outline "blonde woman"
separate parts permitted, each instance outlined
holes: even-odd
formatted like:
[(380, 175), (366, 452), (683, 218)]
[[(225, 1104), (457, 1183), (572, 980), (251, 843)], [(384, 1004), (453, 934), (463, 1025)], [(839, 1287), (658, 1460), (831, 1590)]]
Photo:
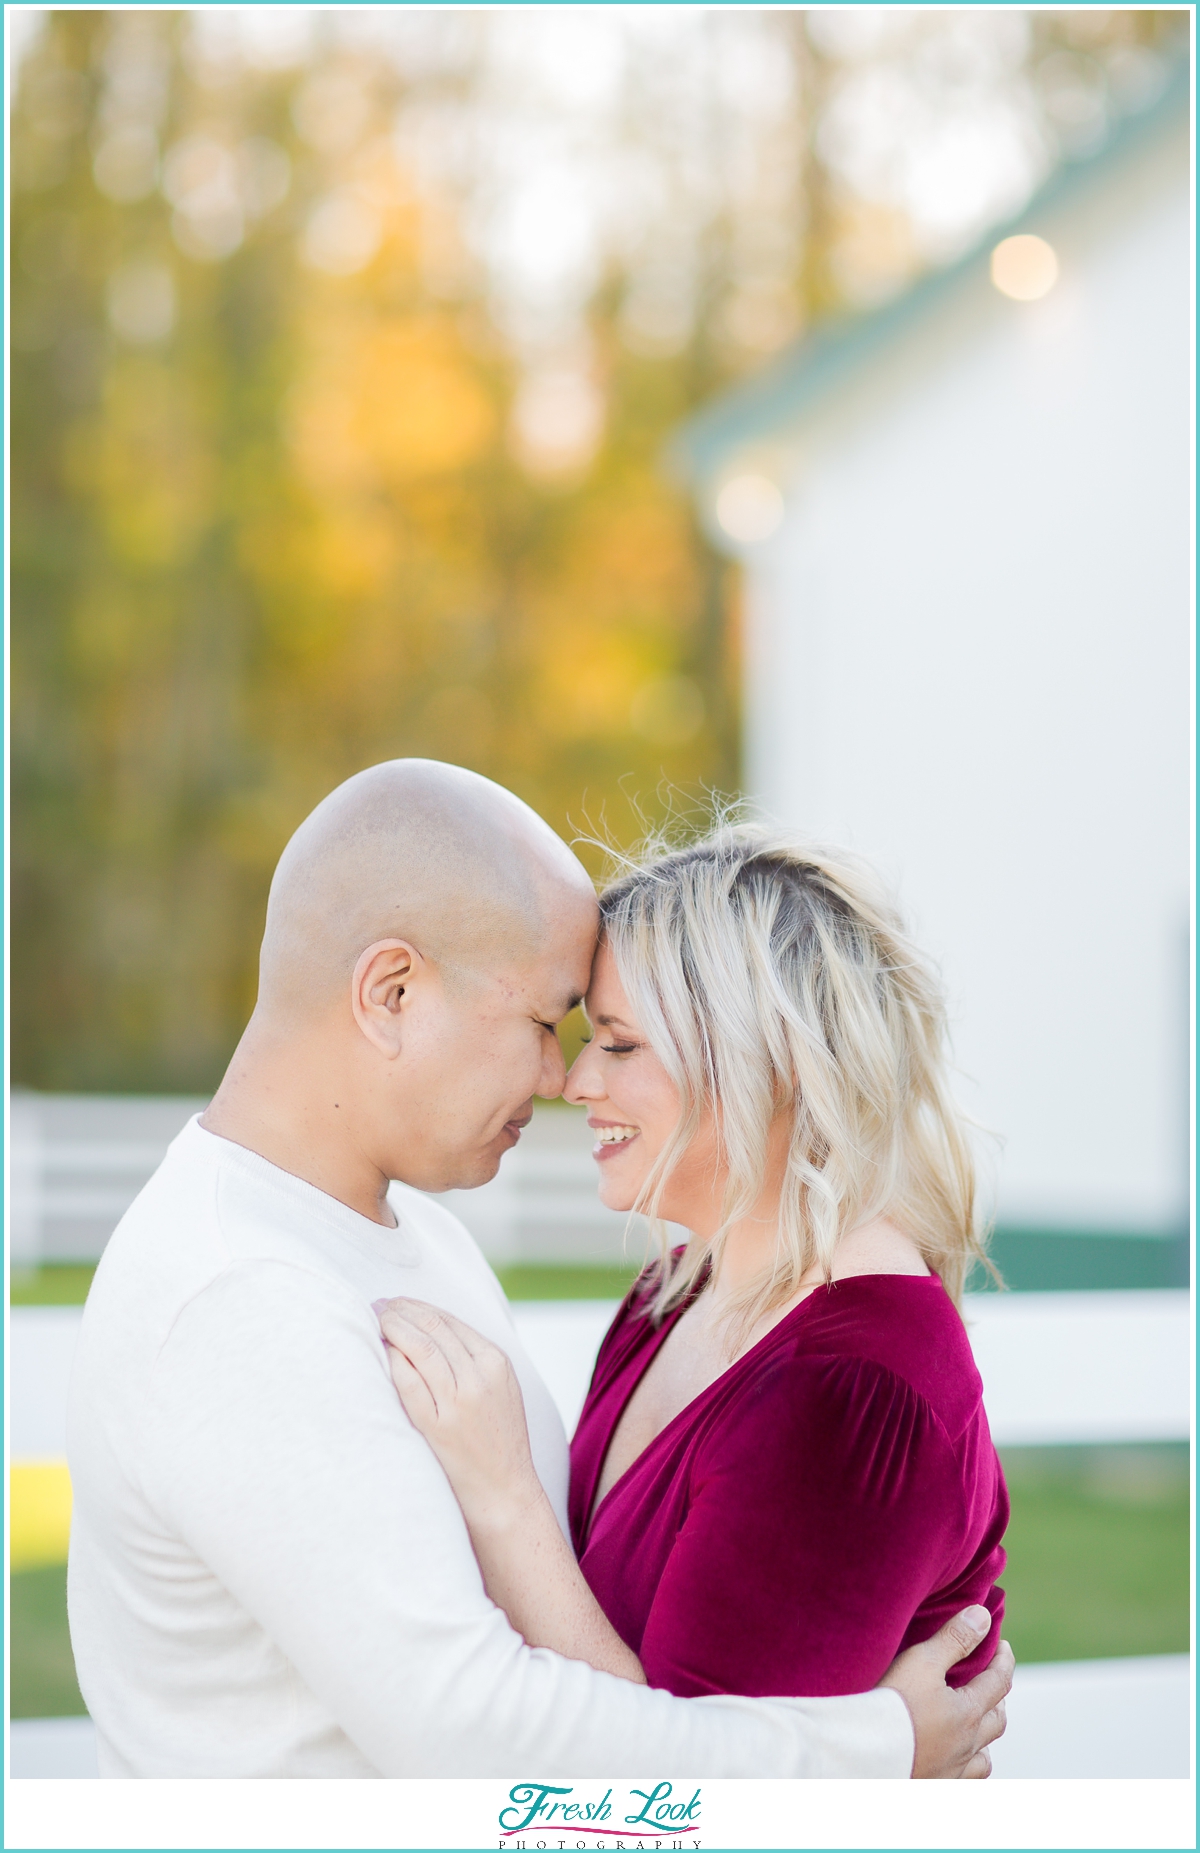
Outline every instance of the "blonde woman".
[(967, 1604), (985, 1604), (993, 1626), (950, 1678), (962, 1685), (994, 1655), (1001, 1618), (1007, 1497), (959, 1307), (965, 1272), (981, 1251), (972, 1156), (945, 1078), (944, 1009), (936, 982), (869, 874), (848, 857), (809, 850), (753, 826), (736, 825), (630, 868), (602, 894), (602, 932), (585, 1006), (595, 1034), (570, 1073), (565, 1097), (588, 1108), (604, 1203), (687, 1228), (688, 1242), (642, 1273), (605, 1338), (572, 1447), (572, 1561), (530, 1467), (519, 1395), (502, 1355), (457, 1322), (412, 1302), (392, 1302), (382, 1316), (396, 1384), (407, 1411), (435, 1447), (463, 1506), (489, 1590), (527, 1637), (679, 1694), (826, 1695), (873, 1687), (901, 1649), (927, 1639)]

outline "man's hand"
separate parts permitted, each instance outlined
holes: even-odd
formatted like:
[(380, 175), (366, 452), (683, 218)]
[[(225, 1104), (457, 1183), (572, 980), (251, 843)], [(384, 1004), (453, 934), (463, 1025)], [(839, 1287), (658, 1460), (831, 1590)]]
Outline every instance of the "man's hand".
[(948, 1621), (934, 1637), (900, 1654), (880, 1683), (900, 1691), (913, 1721), (915, 1743), (913, 1778), (987, 1778), (991, 1772), (991, 1757), (986, 1747), (1006, 1730), (1005, 1699), (1012, 1685), (1014, 1657), (1007, 1642), (1001, 1641), (990, 1666), (958, 1691), (946, 1685), (946, 1671), (976, 1648), (992, 1623), (988, 1611), (980, 1605), (963, 1611)]

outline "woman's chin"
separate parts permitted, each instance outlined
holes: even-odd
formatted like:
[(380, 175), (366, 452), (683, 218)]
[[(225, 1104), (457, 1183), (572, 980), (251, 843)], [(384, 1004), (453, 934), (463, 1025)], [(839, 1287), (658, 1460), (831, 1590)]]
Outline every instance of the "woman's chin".
[(638, 1188), (627, 1184), (623, 1185), (621, 1181), (608, 1175), (607, 1171), (602, 1168), (598, 1188), (599, 1199), (603, 1206), (615, 1212), (628, 1213), (633, 1207), (638, 1195)]

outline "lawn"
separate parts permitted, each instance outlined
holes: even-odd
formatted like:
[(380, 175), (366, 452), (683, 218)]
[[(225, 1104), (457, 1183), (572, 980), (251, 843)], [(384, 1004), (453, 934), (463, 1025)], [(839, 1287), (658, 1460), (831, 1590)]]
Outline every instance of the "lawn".
[(1013, 1512), (1006, 1541), (1010, 1564), (1002, 1581), (1006, 1593), (1006, 1633), (1019, 1660), (1036, 1661), (1182, 1652), (1189, 1647), (1189, 1489), (1187, 1444), (1161, 1444), (1144, 1446), (1002, 1449)]
[[(1188, 1641), (1188, 1489), (1186, 1448), (1170, 1446), (1007, 1450), (1004, 1457), (1014, 1506), (1008, 1544), (1006, 1632), (1019, 1659), (1027, 1662), (1187, 1651)], [(67, 1634), (64, 1568), (55, 1566), (16, 1573), (11, 1580), (12, 1716), (19, 1717), (68, 1715), (82, 1711)]]
[[(632, 1266), (549, 1264), (534, 1263), (498, 1268), (499, 1277), (509, 1297), (515, 1300), (590, 1299), (623, 1299), (638, 1270)], [(12, 1270), (10, 1299), (13, 1305), (83, 1305), (95, 1271), (95, 1264), (53, 1264), (40, 1267)]]
[(50, 1565), (15, 1573), (10, 1577), (10, 1645), (11, 1717), (18, 1718), (79, 1715), (86, 1710), (78, 1689), (67, 1626), (65, 1565)]
[[(1006, 1632), (1019, 1659), (1027, 1662), (1187, 1651), (1188, 1644), (1189, 1544), (1188, 1456), (1185, 1445), (1007, 1449), (1002, 1453), (1012, 1501), (1008, 1569), (1003, 1579), (1007, 1600)], [(14, 1574), (11, 1580), (12, 1715), (18, 1717), (66, 1715), (83, 1711), (66, 1631), (65, 1568), (51, 1565)], [(524, 1264), (498, 1270), (506, 1292), (515, 1300), (620, 1299), (630, 1284), (634, 1269)], [(81, 1304), (95, 1270), (82, 1266), (50, 1266), (12, 1275), (13, 1304)]]
[(547, 1264), (518, 1264), (497, 1269), (498, 1276), (509, 1299), (515, 1301), (606, 1299), (616, 1301), (624, 1298), (638, 1272), (637, 1266)]
[[(990, 1248), (1008, 1287), (1019, 1291), (1155, 1288), (1187, 1285), (1188, 1253), (1186, 1239), (1157, 1240), (1143, 1237), (1000, 1228), (994, 1234)], [(636, 1271), (633, 1267), (532, 1263), (497, 1269), (511, 1299), (622, 1298)], [(95, 1268), (90, 1265), (57, 1264), (12, 1272), (12, 1304), (82, 1304)], [(993, 1284), (981, 1269), (976, 1269), (969, 1284), (973, 1290), (989, 1291)]]
[(95, 1263), (55, 1264), (31, 1268), (12, 1267), (10, 1278), (10, 1303), (14, 1306), (39, 1305), (83, 1305), (95, 1271)]

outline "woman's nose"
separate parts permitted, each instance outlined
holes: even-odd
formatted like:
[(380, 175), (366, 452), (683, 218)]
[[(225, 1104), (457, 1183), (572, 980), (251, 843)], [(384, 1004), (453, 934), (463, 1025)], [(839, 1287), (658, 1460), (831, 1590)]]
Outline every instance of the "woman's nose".
[(562, 1091), (563, 1098), (572, 1104), (581, 1104), (602, 1097), (603, 1091), (594, 1072), (595, 1065), (586, 1046), (577, 1057), (567, 1074)]

